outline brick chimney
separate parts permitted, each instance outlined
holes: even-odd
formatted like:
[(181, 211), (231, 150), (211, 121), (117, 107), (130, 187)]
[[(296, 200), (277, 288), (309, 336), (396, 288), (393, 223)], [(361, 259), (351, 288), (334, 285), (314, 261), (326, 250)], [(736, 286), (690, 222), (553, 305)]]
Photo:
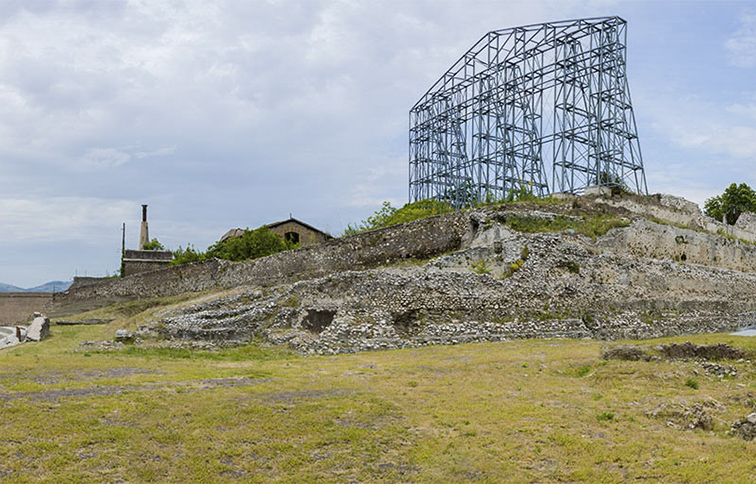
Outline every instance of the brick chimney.
[(139, 243), (139, 250), (144, 250), (145, 245), (149, 242), (148, 226), (147, 217), (147, 205), (143, 203), (142, 208), (142, 218), (140, 234)]

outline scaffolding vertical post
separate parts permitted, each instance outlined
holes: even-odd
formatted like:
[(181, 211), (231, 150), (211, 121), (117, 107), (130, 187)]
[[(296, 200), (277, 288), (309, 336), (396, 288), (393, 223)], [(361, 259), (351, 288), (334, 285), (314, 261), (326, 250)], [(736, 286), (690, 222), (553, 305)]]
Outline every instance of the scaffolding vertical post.
[(456, 207), (468, 206), (483, 200), (501, 199), (518, 195), (524, 190), (534, 195), (545, 196), (555, 192), (578, 194), (595, 185), (647, 194), (647, 187), (626, 71), (627, 22), (618, 17), (603, 17), (531, 25), (488, 32), (447, 71), (410, 110), (409, 149), (409, 194), (411, 202), (429, 198), (444, 200)]

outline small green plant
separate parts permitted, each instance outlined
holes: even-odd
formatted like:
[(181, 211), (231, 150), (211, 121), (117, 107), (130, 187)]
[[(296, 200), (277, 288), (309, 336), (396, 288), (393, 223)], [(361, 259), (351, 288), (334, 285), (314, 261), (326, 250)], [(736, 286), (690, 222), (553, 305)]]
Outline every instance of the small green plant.
[(699, 382), (696, 380), (692, 378), (688, 378), (685, 383), (686, 386), (696, 390), (699, 389)]
[(503, 274), (502, 279), (505, 279), (510, 277), (517, 271), (522, 268), (522, 267), (528, 258), (530, 253), (529, 248), (526, 244), (522, 250), (520, 259), (510, 264), (507, 273)]
[(614, 413), (610, 412), (602, 412), (597, 415), (597, 420), (600, 421), (615, 421), (616, 419)]
[(580, 274), (580, 266), (577, 262), (570, 260), (563, 260), (558, 263), (557, 266), (565, 269), (569, 272), (575, 274)]
[(471, 262), (474, 272), (481, 274), (490, 274), (491, 270), (486, 260), (481, 259), (481, 260)]
[(575, 375), (578, 377), (583, 377), (587, 375), (591, 372), (592, 367), (587, 365), (583, 365), (578, 368), (575, 369)]

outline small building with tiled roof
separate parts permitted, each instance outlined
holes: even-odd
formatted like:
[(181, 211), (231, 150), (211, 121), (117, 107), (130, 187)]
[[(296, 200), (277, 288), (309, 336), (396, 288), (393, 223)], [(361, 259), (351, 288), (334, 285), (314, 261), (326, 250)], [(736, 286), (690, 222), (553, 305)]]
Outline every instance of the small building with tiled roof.
[[(289, 219), (269, 224), (266, 227), (283, 238), (294, 243), (298, 243), (303, 247), (320, 243), (332, 238), (332, 236), (306, 223), (291, 217)], [(239, 228), (229, 229), (221, 238), (220, 243), (231, 237), (240, 237), (244, 234), (244, 229)]]

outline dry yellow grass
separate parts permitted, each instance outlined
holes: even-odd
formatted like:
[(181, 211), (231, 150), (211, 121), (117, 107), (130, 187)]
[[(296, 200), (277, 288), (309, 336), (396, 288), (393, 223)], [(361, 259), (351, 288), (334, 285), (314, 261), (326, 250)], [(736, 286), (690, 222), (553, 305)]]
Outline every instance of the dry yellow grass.
[[(756, 444), (726, 434), (731, 422), (756, 410), (756, 368), (747, 362), (725, 362), (739, 368), (738, 377), (720, 378), (708, 375), (692, 362), (602, 362), (600, 354), (604, 341), (536, 340), (440, 347), (325, 357), (299, 357), (280, 350), (245, 347), (215, 353), (162, 350), (130, 350), (105, 353), (79, 350), (79, 341), (111, 337), (116, 327), (127, 327), (150, 317), (155, 308), (102, 327), (54, 327), (51, 340), (0, 351), (0, 482), (27, 483), (224, 482), (337, 483), (417, 482), (546, 483), (581, 482), (756, 483)], [(670, 428), (665, 417), (649, 418), (646, 413), (666, 403), (688, 405), (712, 401), (713, 431)], [(726, 342), (753, 352), (756, 340), (721, 335), (673, 339), (705, 343)], [(685, 384), (691, 377), (700, 384), (697, 390)], [(660, 341), (637, 342), (650, 348)]]

